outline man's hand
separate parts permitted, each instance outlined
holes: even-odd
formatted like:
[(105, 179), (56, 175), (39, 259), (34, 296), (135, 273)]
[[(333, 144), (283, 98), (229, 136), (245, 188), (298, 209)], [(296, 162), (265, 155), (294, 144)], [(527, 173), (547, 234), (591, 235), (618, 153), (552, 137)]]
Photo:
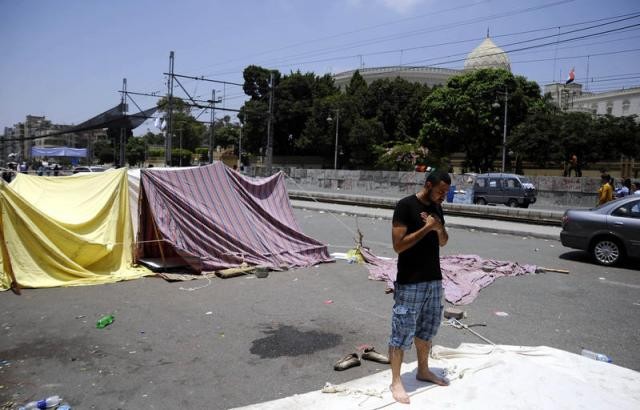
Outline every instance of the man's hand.
[(434, 230), (437, 231), (443, 229), (443, 226), (441, 221), (439, 217), (434, 215), (429, 214), (426, 212), (421, 212), (420, 216), (425, 224), (428, 231)]
[(434, 231), (438, 234), (439, 244), (441, 247), (446, 245), (448, 241), (448, 234), (442, 223), (441, 219), (436, 215), (431, 215), (423, 211), (420, 215), (422, 219), (425, 223), (425, 227), (427, 231)]

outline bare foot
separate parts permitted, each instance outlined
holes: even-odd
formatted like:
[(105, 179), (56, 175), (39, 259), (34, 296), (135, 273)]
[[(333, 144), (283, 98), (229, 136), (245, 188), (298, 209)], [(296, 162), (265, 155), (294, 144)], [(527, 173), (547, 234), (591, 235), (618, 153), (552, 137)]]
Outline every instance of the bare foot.
[(410, 399), (404, 388), (404, 387), (401, 382), (397, 382), (399, 383), (394, 383), (390, 385), (390, 390), (392, 393), (393, 398), (398, 402), (404, 404), (408, 404), (410, 403)]
[(429, 370), (428, 370), (420, 372), (420, 370), (416, 375), (416, 379), (420, 381), (426, 382), (430, 382), (441, 386), (448, 386), (449, 384), (448, 380), (439, 377)]

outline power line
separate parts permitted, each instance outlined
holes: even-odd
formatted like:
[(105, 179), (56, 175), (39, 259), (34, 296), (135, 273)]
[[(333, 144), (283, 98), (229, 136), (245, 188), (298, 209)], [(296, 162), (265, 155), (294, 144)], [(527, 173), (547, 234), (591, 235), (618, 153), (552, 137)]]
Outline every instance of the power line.
[[(390, 25), (394, 25), (405, 21), (420, 19), (424, 17), (428, 17), (452, 11), (464, 9), (492, 1), (490, 0), (482, 0), (484, 1), (473, 2), (451, 8), (433, 12), (391, 21), (389, 22), (365, 27), (358, 29), (322, 37), (310, 40), (307, 40), (281, 47), (260, 52), (256, 54), (240, 57), (221, 63), (223, 65), (248, 58), (254, 58), (258, 56), (293, 48), (298, 46), (305, 45), (342, 37), (346, 35), (354, 34)], [(210, 67), (212, 66), (205, 66), (202, 68)]]
[[(503, 12), (485, 16), (439, 25), (424, 29), (415, 30), (388, 36), (384, 36), (348, 44), (338, 48), (332, 47), (321, 49), (292, 56), (284, 57), (285, 59), (296, 58), (311, 55), (311, 56), (329, 52), (343, 50), (369, 44), (379, 44), (380, 42), (394, 40), (426, 33), (454, 28), (458, 27), (462, 25), (467, 25), (490, 20), (514, 16), (514, 15), (536, 11), (575, 1), (573, 0), (563, 0), (536, 6)], [(275, 63), (266, 65), (272, 66), (281, 64)], [(208, 74), (211, 75), (221, 75), (221, 73)]]
[[(409, 48), (405, 48), (391, 49), (368, 53), (360, 53), (356, 55), (350, 55), (336, 56), (319, 59), (300, 62), (291, 62), (288, 64), (284, 64), (285, 60), (276, 65), (291, 67), (293, 66), (317, 63), (341, 60), (346, 60), (364, 56), (369, 56), (405, 52), (420, 49), (432, 48), (442, 46), (460, 44), (481, 40), (483, 38), (472, 38), (474, 39), (459, 40), (425, 45)], [(544, 28), (504, 34), (495, 36), (492, 38), (509, 37), (535, 32), (546, 31), (562, 27), (573, 27), (588, 24), (609, 21), (608, 23), (595, 25), (588, 27), (569, 31), (562, 34), (563, 36), (575, 32), (582, 31), (635, 18), (640, 17), (640, 12), (634, 12), (610, 17), (584, 21), (556, 27), (548, 27)], [(554, 35), (538, 37), (532, 39), (506, 44), (503, 47), (549, 38), (556, 37), (555, 33)], [(442, 57), (438, 57), (427, 60), (421, 60), (418, 62), (454, 57), (460, 55), (466, 55), (466, 52)], [(237, 71), (229, 71), (227, 72), (219, 72), (215, 75), (233, 74)], [(402, 65), (408, 65), (412, 63)]]
[[(640, 26), (640, 23), (626, 26), (620, 28), (612, 29), (596, 33), (586, 34), (581, 36), (560, 40), (559, 43), (564, 43), (586, 38), (597, 36), (613, 32), (615, 32), (632, 27), (636, 27)], [(523, 47), (485, 55), (481, 57), (474, 57), (477, 58), (481, 58), (504, 54), (505, 53), (513, 53), (538, 48), (545, 47), (550, 45), (554, 45), (558, 42), (552, 41), (554, 42), (549, 42), (540, 44)], [(431, 64), (431, 65), (436, 66), (459, 62), (467, 60), (467, 57), (462, 59), (449, 60)], [(415, 64), (428, 61), (436, 60), (438, 58), (430, 58), (432, 59), (420, 60), (408, 64)], [(461, 54), (456, 54), (440, 58), (447, 58), (454, 57)]]

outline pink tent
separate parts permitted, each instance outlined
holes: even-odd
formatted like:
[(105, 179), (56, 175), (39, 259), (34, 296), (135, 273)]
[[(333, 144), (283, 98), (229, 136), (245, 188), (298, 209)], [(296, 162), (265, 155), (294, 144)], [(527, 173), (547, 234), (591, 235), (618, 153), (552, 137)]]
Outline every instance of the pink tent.
[(244, 263), (278, 269), (309, 266), (322, 262), (332, 261), (325, 245), (303, 234), (294, 216), (288, 197), (282, 172), (267, 178), (248, 178), (220, 163), (205, 166), (174, 170), (144, 169), (141, 173), (139, 208), (139, 221), (137, 259), (150, 258), (178, 261), (198, 272), (237, 267)]

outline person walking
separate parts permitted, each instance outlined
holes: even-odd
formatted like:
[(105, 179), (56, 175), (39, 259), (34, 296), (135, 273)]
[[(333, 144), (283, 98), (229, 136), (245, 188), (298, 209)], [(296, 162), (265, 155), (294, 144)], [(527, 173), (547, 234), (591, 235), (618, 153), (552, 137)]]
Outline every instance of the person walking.
[(435, 170), (427, 175), (423, 188), (417, 193), (399, 200), (394, 211), (392, 223), (392, 239), (394, 251), (398, 253), (397, 276), (394, 286), (394, 304), (392, 314), (392, 327), (389, 345), (389, 356), (392, 373), (392, 381), (390, 387), (393, 397), (397, 402), (409, 404), (410, 400), (400, 377), (404, 353), (415, 342), (418, 360), (417, 379), (443, 386), (448, 385), (448, 381), (429, 371), (428, 360), (433, 338), (436, 334), (441, 322), (443, 306), (443, 291), (439, 252), (439, 248), (447, 244), (448, 238), (441, 204), (445, 199), (451, 183), (450, 176), (444, 172)]
[(601, 205), (613, 200), (613, 189), (610, 174), (602, 174), (601, 179), (602, 184), (598, 192), (599, 197), (598, 200), (598, 205)]
[(623, 182), (621, 187), (615, 190), (615, 197), (618, 198), (624, 197), (628, 195), (633, 194), (633, 191), (631, 191), (631, 182), (630, 178), (626, 178)]

